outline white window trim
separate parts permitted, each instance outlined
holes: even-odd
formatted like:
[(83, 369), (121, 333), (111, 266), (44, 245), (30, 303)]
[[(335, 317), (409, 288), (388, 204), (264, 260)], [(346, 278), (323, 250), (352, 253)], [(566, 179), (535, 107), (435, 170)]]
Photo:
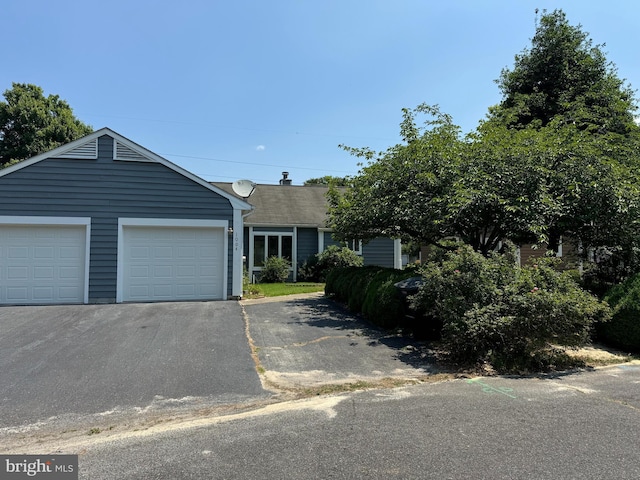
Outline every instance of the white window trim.
[(116, 303), (123, 303), (123, 287), (124, 281), (123, 277), (124, 267), (123, 263), (124, 251), (124, 245), (123, 228), (129, 226), (137, 227), (145, 226), (168, 227), (211, 228), (223, 228), (223, 286), (222, 299), (227, 298), (228, 286), (228, 247), (229, 237), (228, 233), (229, 222), (224, 220), (173, 219), (141, 218), (118, 218), (118, 225), (117, 266), (117, 280)]
[[(294, 246), (293, 242), (294, 234), (293, 232), (256, 232), (252, 237), (252, 243), (251, 241), (252, 251), (254, 246), (253, 240), (257, 237), (278, 237), (278, 257), (282, 258), (282, 237), (292, 237), (292, 258), (294, 255)], [(268, 245), (269, 244), (265, 243), (265, 255), (264, 260), (266, 261), (267, 257)], [(262, 270), (262, 267), (254, 265), (254, 270)], [(289, 270), (293, 270), (293, 257), (292, 259), (292, 265)], [(252, 262), (255, 258), (255, 255), (252, 253)]]
[[(293, 274), (293, 282), (297, 281), (297, 227), (293, 227), (292, 232), (272, 231), (254, 231), (254, 227), (249, 227), (249, 257), (248, 270), (250, 277), (252, 276), (254, 271), (262, 271), (262, 267), (254, 265), (255, 252), (254, 239), (258, 236), (262, 236), (266, 237), (271, 236), (278, 236), (278, 237), (288, 236), (292, 237), (292, 254), (291, 265), (289, 269)], [(282, 239), (279, 238), (279, 256), (281, 256), (282, 244)], [(268, 247), (265, 243), (265, 261)]]
[[(359, 240), (353, 239), (348, 242), (347, 246), (357, 255), (362, 256), (363, 254), (363, 244), (362, 240)], [(356, 247), (356, 243), (357, 241), (357, 245)]]
[(91, 217), (59, 217), (37, 216), (0, 216), (0, 225), (13, 225), (17, 226), (21, 225), (44, 226), (85, 226), (85, 247), (84, 270), (83, 303), (88, 305), (89, 299), (89, 275), (91, 242)]

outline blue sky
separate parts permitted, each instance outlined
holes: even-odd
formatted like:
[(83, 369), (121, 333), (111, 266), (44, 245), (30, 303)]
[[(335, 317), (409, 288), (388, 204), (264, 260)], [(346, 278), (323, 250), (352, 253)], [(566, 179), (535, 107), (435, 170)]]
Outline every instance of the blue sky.
[(562, 8), (573, 25), (580, 24), (596, 44), (607, 43), (603, 50), (633, 88), (640, 88), (640, 66), (637, 41), (640, 4), (637, 0), (588, 0), (544, 1), (512, 0), (303, 0), (165, 1), (113, 0), (106, 2), (59, 0), (3, 0), (0, 12), (4, 48), (0, 71), (0, 92), (10, 88), (12, 82), (33, 83), (69, 102), (77, 117), (96, 129), (106, 126), (209, 181), (232, 181), (244, 177), (260, 183), (277, 183), (283, 170), (289, 171), (295, 185), (320, 175), (355, 175), (359, 160), (338, 148), (339, 144), (383, 150), (397, 142), (402, 107), (413, 107), (421, 103), (438, 104), (466, 132), (474, 129), (490, 107), (501, 99), (495, 81), (504, 67), (512, 68), (514, 56), (528, 46), (535, 30), (535, 10)]

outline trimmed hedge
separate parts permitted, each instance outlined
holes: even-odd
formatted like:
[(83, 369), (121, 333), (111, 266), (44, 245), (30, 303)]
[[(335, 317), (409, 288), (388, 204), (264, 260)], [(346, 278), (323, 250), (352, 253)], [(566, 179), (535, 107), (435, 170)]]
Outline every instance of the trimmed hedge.
[(336, 300), (346, 303), (349, 309), (355, 313), (360, 313), (371, 322), (384, 328), (390, 329), (398, 326), (404, 317), (404, 305), (398, 291), (394, 284), (415, 275), (415, 271), (370, 266), (366, 267), (349, 267), (333, 269), (326, 277), (325, 294), (333, 296)]
[(635, 351), (640, 353), (640, 273), (609, 290), (604, 299), (613, 308), (613, 315), (611, 321), (598, 325), (598, 334), (601, 340), (614, 346)]

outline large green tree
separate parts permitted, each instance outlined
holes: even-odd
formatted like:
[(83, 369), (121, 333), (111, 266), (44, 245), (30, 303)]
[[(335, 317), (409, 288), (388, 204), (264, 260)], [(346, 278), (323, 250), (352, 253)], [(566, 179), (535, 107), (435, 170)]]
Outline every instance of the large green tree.
[(593, 44), (587, 33), (583, 32), (580, 25), (574, 26), (570, 25), (563, 11), (557, 10), (542, 15), (538, 23), (531, 47), (515, 56), (515, 63), (512, 69), (504, 68), (497, 82), (503, 95), (502, 102), (490, 110), (490, 118), (514, 128), (543, 127), (555, 119), (595, 134), (615, 133), (624, 135), (635, 129), (633, 113), (636, 109), (633, 90), (618, 77), (616, 67), (607, 60), (601, 46)]
[(580, 26), (571, 26), (562, 10), (542, 14), (530, 47), (516, 56), (513, 68), (503, 70), (498, 82), (503, 95), (502, 101), (491, 109), (487, 120), (479, 129), (481, 142), (499, 125), (512, 131), (534, 130), (551, 141), (540, 155), (541, 172), (554, 208), (547, 212), (544, 227), (549, 246), (554, 251), (562, 235), (570, 235), (591, 247), (624, 243), (630, 248), (630, 240), (636, 233), (638, 170), (640, 166), (640, 129), (633, 119), (637, 108), (632, 88), (618, 77), (615, 65), (607, 60), (601, 46), (595, 45)]
[[(342, 195), (335, 189), (330, 196), (330, 216), (336, 231), (345, 238), (371, 238), (381, 234), (438, 244), (447, 237), (458, 237), (485, 254), (496, 248), (501, 240), (509, 239), (519, 242), (543, 242), (554, 248), (563, 234), (582, 241), (584, 247), (619, 246), (631, 253), (640, 238), (638, 173), (639, 128), (633, 121), (635, 106), (631, 90), (623, 85), (599, 48), (594, 47), (580, 28), (569, 26), (562, 11), (541, 16), (531, 49), (517, 56), (514, 70), (503, 70), (499, 83), (504, 95), (502, 102), (491, 109), (488, 117), (476, 131), (464, 138), (448, 116), (424, 104), (412, 110), (405, 109), (400, 131), (404, 142), (378, 154), (367, 149), (346, 149), (369, 162), (353, 180), (352, 188)], [(430, 117), (424, 127), (417, 124), (417, 117), (424, 114)]]
[(0, 102), (0, 168), (44, 152), (88, 134), (92, 132), (92, 128), (79, 120), (74, 116), (71, 107), (57, 95), (51, 95), (45, 96), (42, 88), (31, 84), (13, 83), (12, 89), (6, 90), (4, 94), (5, 101)]
[[(366, 148), (342, 147), (349, 152), (367, 162), (358, 175), (352, 178), (351, 188), (343, 191), (332, 187), (329, 193), (330, 217), (337, 236), (343, 239), (358, 238), (366, 240), (381, 236), (401, 237), (405, 240), (414, 240), (424, 243), (437, 243), (442, 239), (457, 233), (447, 219), (452, 209), (449, 198), (458, 175), (460, 161), (459, 148), (461, 144), (459, 137), (459, 128), (453, 124), (450, 117), (442, 113), (435, 107), (421, 105), (413, 110), (403, 109), (404, 116), (401, 126), (401, 132), (404, 142), (379, 153)], [(418, 127), (415, 120), (418, 115), (428, 116), (425, 128)]]

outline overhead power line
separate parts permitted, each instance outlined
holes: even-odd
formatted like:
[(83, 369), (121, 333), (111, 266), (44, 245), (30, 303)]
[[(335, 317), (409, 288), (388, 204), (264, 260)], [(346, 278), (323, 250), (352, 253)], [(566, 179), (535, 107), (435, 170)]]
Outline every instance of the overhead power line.
[(232, 160), (228, 160), (208, 157), (192, 156), (175, 154), (165, 153), (161, 153), (162, 156), (184, 158), (195, 159), (227, 163), (258, 166), (283, 168), (293, 170), (302, 170), (317, 171), (335, 173), (353, 174), (353, 171), (329, 170), (325, 168), (317, 168), (294, 166), (289, 165), (269, 164), (254, 162), (248, 162)]

